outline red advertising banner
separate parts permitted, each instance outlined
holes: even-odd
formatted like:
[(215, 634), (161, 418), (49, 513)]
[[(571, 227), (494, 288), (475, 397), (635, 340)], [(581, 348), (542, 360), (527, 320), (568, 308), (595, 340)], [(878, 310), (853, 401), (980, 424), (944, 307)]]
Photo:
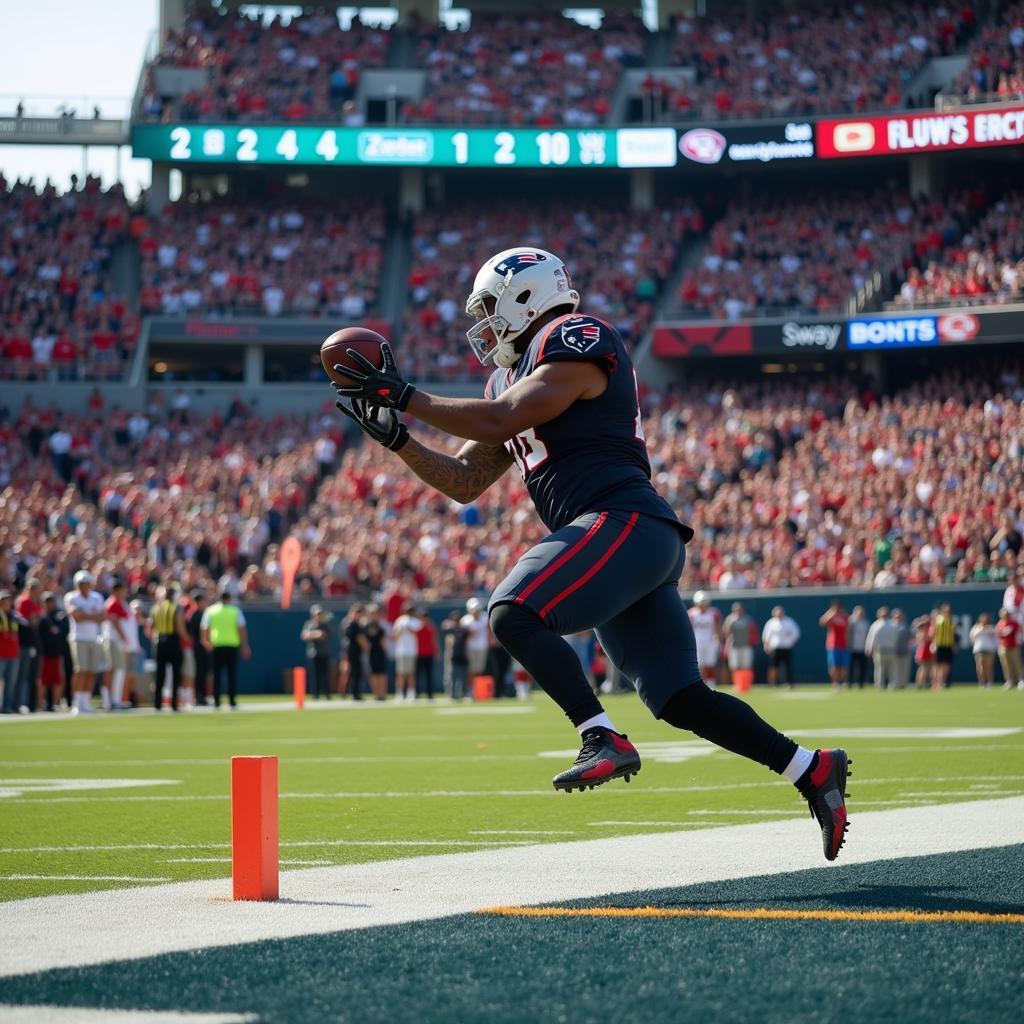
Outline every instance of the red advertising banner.
[(899, 155), (933, 151), (966, 150), (983, 147), (1017, 145), (1024, 143), (1024, 103), (999, 107), (971, 108), (939, 112), (934, 111), (865, 118), (822, 119), (817, 122), (817, 156), (824, 159), (887, 155)]
[(652, 348), (653, 354), (660, 357), (666, 357), (749, 354), (753, 352), (753, 327), (748, 323), (724, 325), (720, 324), (708, 325), (700, 323), (690, 323), (655, 327)]

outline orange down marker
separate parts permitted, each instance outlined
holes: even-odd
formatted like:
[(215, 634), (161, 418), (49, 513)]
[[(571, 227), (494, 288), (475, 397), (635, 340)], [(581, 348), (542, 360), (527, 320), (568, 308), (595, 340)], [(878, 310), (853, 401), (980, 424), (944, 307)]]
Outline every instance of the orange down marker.
[(306, 668), (301, 666), (293, 669), (293, 691), (295, 704), (298, 709), (304, 709), (306, 690)]
[(277, 900), (279, 894), (278, 827), (278, 760), (276, 756), (240, 756), (231, 759), (232, 793), (232, 875), (234, 900)]

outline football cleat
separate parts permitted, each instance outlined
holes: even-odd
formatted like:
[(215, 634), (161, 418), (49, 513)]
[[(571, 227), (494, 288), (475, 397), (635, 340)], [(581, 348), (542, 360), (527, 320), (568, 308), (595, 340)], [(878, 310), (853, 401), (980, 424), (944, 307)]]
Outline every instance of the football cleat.
[(583, 734), (583, 745), (572, 766), (553, 778), (553, 785), (557, 790), (568, 791), (591, 789), (613, 779), (622, 778), (627, 781), (641, 769), (640, 755), (627, 737), (602, 727), (594, 727)]
[(852, 763), (843, 749), (817, 750), (818, 762), (814, 768), (808, 771), (797, 787), (800, 793), (807, 799), (812, 818), (816, 819), (821, 829), (824, 855), (827, 861), (834, 861), (845, 842), (845, 834), (849, 826), (845, 802), (847, 780)]

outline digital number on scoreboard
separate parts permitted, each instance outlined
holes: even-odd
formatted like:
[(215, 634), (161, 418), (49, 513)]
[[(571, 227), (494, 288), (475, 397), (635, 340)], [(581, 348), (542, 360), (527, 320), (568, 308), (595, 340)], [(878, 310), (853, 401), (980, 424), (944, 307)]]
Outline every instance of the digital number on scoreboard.
[(677, 162), (676, 133), (673, 128), (625, 129), (456, 129), (302, 127), (192, 124), (188, 125), (135, 125), (132, 130), (133, 156), (174, 163), (290, 164), (330, 166), (549, 167), (671, 167)]

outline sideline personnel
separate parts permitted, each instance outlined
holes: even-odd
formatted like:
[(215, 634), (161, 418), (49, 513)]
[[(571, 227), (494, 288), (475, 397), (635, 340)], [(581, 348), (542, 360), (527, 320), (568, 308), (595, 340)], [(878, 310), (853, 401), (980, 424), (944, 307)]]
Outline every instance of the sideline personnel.
[(231, 708), (237, 707), (237, 668), (239, 652), (244, 660), (250, 657), (250, 651), (245, 617), (241, 609), (231, 603), (231, 593), (225, 589), (221, 594), (221, 600), (208, 608), (203, 614), (200, 625), (202, 643), (212, 655), (214, 706), (220, 708), (222, 671), (227, 673), (228, 697)]

